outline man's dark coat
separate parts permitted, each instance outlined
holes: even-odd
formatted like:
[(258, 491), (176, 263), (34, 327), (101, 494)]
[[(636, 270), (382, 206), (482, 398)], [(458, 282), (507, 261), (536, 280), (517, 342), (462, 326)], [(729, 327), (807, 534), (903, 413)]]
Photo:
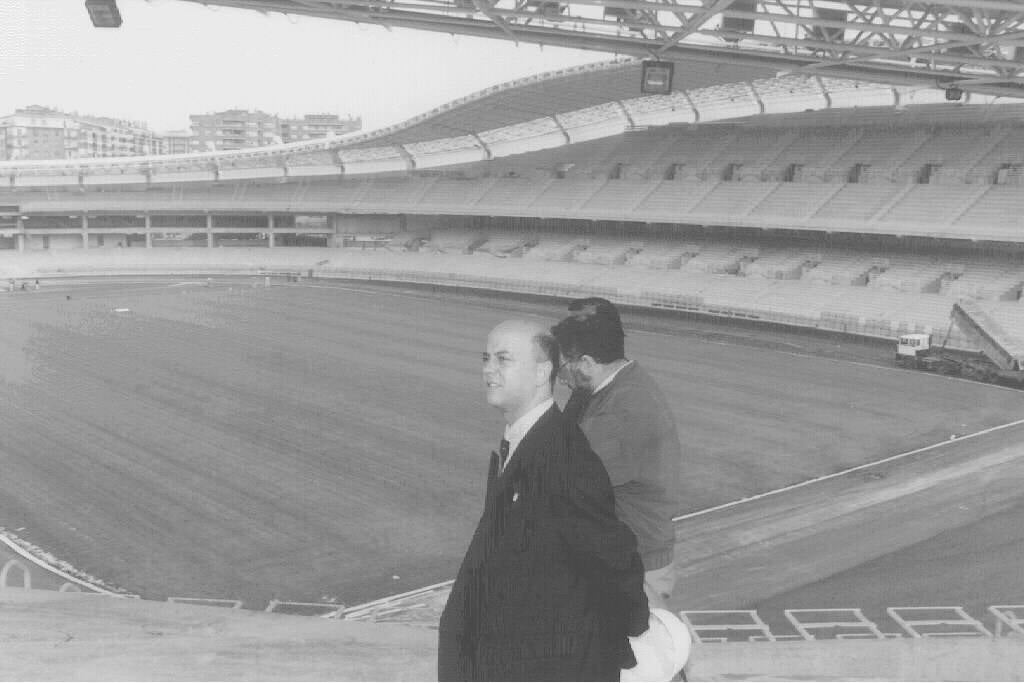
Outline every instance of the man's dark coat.
[(578, 426), (567, 421), (556, 407), (551, 407), (524, 437), (504, 472), (499, 472), (497, 455), (492, 454), (484, 509), (439, 624), (438, 680), (619, 680), (620, 668), (635, 664), (626, 637), (647, 630), (648, 607), (643, 588), (643, 570), (632, 531), (614, 515), (614, 499), (609, 477)]

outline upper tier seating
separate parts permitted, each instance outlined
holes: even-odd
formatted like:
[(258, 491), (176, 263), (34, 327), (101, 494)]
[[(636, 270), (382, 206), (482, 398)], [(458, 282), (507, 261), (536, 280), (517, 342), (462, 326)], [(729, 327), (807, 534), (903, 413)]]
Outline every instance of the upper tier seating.
[(835, 192), (835, 186), (800, 182), (780, 182), (775, 185), (769, 194), (749, 210), (749, 215), (803, 219), (808, 218), (827, 197)]
[(929, 136), (928, 132), (917, 128), (893, 128), (878, 126), (864, 129), (854, 145), (833, 163), (833, 168), (844, 180), (848, 171), (857, 163), (870, 167), (871, 172), (866, 179), (869, 182), (891, 182), (893, 170), (911, 154), (925, 143)]
[(651, 181), (631, 179), (623, 179), (621, 180), (610, 180), (606, 182), (586, 200), (580, 209), (583, 213), (597, 215), (610, 212), (618, 214), (624, 209), (630, 209), (648, 195), (655, 186)]
[(972, 168), (965, 173), (965, 181), (974, 183), (991, 182), (995, 179), (998, 168), (1005, 164), (1024, 166), (1024, 128), (1020, 127), (984, 129), (992, 138), (986, 145), (987, 152), (976, 161)]
[(985, 150), (985, 139), (990, 139), (989, 128), (955, 126), (934, 129), (930, 134), (926, 144), (921, 145), (901, 163), (895, 174), (896, 180), (913, 181), (925, 164), (935, 164), (942, 167), (943, 172), (935, 180), (946, 183), (962, 183), (967, 171), (977, 158), (978, 149)]
[(813, 214), (814, 219), (829, 219), (863, 223), (868, 220), (890, 202), (903, 188), (896, 185), (849, 184), (844, 186)]
[(452, 210), (462, 210), (473, 205), (474, 201), (479, 198), (489, 185), (489, 181), (442, 178), (437, 178), (425, 192), (419, 201), (419, 205), (425, 208), (448, 208)]
[(575, 211), (577, 204), (584, 202), (596, 193), (606, 181), (590, 179), (567, 179), (552, 180), (529, 205), (533, 208), (541, 210), (550, 209), (552, 213), (561, 214)]
[(969, 185), (913, 184), (907, 192), (880, 220), (891, 222), (923, 223), (935, 226), (936, 230), (949, 223), (952, 217), (952, 212), (977, 193), (977, 188)]
[(1000, 230), (1005, 232), (1007, 241), (1019, 240), (1021, 236), (1021, 229), (1024, 225), (1024, 214), (1021, 209), (1022, 187), (1013, 185), (992, 185), (955, 221), (954, 226), (983, 226), (990, 230)]

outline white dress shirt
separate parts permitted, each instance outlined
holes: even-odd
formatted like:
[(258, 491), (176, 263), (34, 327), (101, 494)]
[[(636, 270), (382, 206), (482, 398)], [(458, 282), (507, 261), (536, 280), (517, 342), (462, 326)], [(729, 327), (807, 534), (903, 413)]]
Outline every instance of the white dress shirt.
[(541, 417), (551, 408), (554, 403), (553, 399), (548, 399), (536, 406), (520, 417), (511, 425), (506, 425), (504, 433), (504, 437), (509, 443), (509, 454), (508, 458), (501, 468), (501, 472), (510, 461), (522, 439)]

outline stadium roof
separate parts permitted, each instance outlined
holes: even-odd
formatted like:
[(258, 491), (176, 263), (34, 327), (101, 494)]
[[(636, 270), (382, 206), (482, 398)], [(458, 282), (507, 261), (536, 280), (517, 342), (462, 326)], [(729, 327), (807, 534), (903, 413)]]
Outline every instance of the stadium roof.
[[(378, 145), (384, 137), (393, 145), (472, 134), (609, 103), (640, 97), (641, 63), (631, 59), (575, 67), (520, 79), (492, 87), (446, 104), (432, 111), (381, 131), (364, 134), (369, 140), (352, 145), (356, 147)], [(710, 64), (694, 63), (676, 71), (674, 90), (688, 91), (723, 83), (743, 82), (772, 77), (773, 73), (769, 68), (729, 64)]]
[(812, 73), (835, 78), (852, 78), (896, 85), (922, 84), (1000, 96), (1024, 97), (1024, 0), (949, 0), (935, 4), (909, 0), (537, 0), (183, 0), (205, 4), (284, 13), (600, 51), (606, 53), (672, 60), (687, 70), (694, 64), (728, 64), (779, 71)]

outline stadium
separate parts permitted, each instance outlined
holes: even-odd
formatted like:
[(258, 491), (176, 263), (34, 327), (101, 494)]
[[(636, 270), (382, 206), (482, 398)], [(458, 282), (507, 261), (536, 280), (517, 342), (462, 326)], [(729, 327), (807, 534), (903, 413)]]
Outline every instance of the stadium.
[[(487, 329), (513, 314), (557, 321), (571, 298), (603, 295), (623, 308), (630, 354), (654, 370), (675, 411), (686, 458), (676, 532), (678, 586), (671, 602), (699, 644), (688, 671), (692, 680), (733, 678), (1020, 679), (1024, 630), (1021, 375), (1024, 272), (1024, 135), (1014, 3), (968, 1), (938, 11), (895, 1), (887, 14), (840, 3), (815, 3), (790, 18), (802, 32), (772, 42), (766, 24), (787, 22), (774, 3), (725, 2), (686, 6), (684, 26), (666, 26), (658, 3), (607, 2), (594, 19), (591, 5), (525, 2), (497, 13), (498, 3), (261, 3), (224, 0), (213, 4), (563, 44), (635, 55), (491, 86), (397, 125), (366, 133), (228, 152), (119, 158), (0, 162), (0, 264), (4, 475), (0, 484), (0, 599), (25, 631), (23, 660), (0, 670), (8, 678), (144, 675), (160, 650), (136, 649), (122, 669), (103, 668), (94, 647), (69, 650), (78, 669), (53, 655), (48, 614), (82, 630), (111, 628), (129, 607), (82, 607), (83, 592), (162, 602), (166, 629), (243, 612), (269, 612), (267, 632), (345, 627), (349, 669), (258, 669), (283, 678), (415, 678), (433, 675), (428, 640), (480, 509), (485, 460), (498, 425), (479, 394), (479, 354)], [(939, 372), (893, 364), (898, 340), (922, 334), (946, 355)], [(359, 659), (379, 644), (366, 622), (407, 632), (408, 654), (379, 669)], [(176, 668), (169, 662), (165, 677), (257, 677), (254, 669)], [(869, 45), (852, 34), (866, 23), (902, 42)], [(656, 80), (672, 64), (667, 92), (642, 92)], [(225, 630), (206, 647), (233, 647)]]

